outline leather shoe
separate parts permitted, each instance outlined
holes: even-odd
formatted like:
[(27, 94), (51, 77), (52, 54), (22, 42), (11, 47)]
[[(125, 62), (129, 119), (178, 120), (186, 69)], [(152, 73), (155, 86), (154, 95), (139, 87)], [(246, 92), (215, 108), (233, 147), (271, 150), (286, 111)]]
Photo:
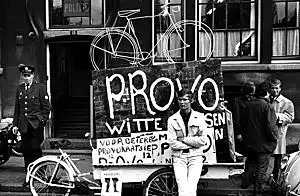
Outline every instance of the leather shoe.
[(27, 180), (25, 180), (22, 185), (23, 188), (24, 186), (24, 188), (29, 186), (29, 183), (25, 181)]

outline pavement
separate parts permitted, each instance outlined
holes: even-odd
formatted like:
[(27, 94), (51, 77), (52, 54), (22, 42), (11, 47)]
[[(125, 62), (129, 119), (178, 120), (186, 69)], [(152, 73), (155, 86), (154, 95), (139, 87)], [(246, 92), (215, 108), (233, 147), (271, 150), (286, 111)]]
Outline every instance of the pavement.
[[(23, 157), (12, 156), (6, 163), (0, 166), (0, 196), (3, 195), (7, 196), (14, 195), (31, 195), (28, 187), (24, 188), (22, 185), (25, 179), (25, 175)], [(228, 195), (232, 196), (245, 195), (252, 195), (253, 191), (253, 187), (248, 189), (239, 189), (240, 181), (239, 175), (227, 180), (210, 180), (206, 182), (210, 186), (201, 190), (200, 190), (198, 195)], [(82, 173), (89, 172), (93, 172), (91, 153), (88, 152), (84, 153), (78, 153), (71, 152), (71, 157), (77, 159), (76, 165)], [(127, 185), (123, 186), (122, 195), (142, 195), (141, 185), (137, 185), (136, 187)], [(273, 169), (271, 164), (268, 170), (269, 172)], [(92, 175), (88, 176), (88, 178), (92, 179)], [(48, 152), (47, 154), (52, 154)], [(84, 195), (83, 193), (79, 195)], [(269, 193), (265, 195), (270, 195)], [(138, 189), (134, 188), (138, 187)], [(213, 187), (212, 189), (209, 187)]]

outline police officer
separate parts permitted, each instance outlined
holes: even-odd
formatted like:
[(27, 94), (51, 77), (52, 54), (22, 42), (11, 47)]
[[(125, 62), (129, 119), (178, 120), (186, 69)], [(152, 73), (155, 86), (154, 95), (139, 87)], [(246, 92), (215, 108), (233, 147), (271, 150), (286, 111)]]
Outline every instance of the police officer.
[[(15, 104), (13, 126), (13, 132), (20, 131), (22, 139), (21, 147), (24, 158), (25, 168), (25, 173), (29, 164), (42, 156), (42, 151), (40, 146), (44, 139), (43, 131), (50, 112), (50, 108), (49, 97), (46, 90), (46, 86), (33, 80), (35, 68), (31, 65), (19, 64), (19, 71), (20, 71), (25, 82), (18, 86), (16, 92)], [(28, 186), (25, 182), (22, 186)]]

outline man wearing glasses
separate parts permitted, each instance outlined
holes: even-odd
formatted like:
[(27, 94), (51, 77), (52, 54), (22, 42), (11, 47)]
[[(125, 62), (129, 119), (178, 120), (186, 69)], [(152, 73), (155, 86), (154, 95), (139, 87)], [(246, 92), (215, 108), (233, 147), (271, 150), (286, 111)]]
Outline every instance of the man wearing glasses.
[[(25, 168), (25, 173), (29, 164), (42, 156), (42, 151), (40, 146), (44, 139), (43, 133), (45, 124), (49, 117), (50, 109), (49, 97), (46, 90), (46, 86), (33, 80), (35, 68), (31, 65), (19, 64), (19, 71), (21, 72), (24, 83), (18, 86), (16, 92), (15, 104), (13, 126), (13, 130), (14, 134), (17, 130), (21, 133), (22, 140), (21, 147), (24, 158)], [(24, 182), (23, 187), (28, 185)]]

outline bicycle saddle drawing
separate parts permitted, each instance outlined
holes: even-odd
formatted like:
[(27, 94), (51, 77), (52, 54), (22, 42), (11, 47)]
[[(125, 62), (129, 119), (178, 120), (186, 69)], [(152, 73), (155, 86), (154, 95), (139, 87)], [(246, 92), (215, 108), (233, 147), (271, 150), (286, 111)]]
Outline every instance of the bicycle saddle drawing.
[(118, 11), (118, 15), (121, 17), (128, 17), (136, 13), (139, 13), (140, 11), (140, 9), (137, 9), (133, 10), (124, 10)]

